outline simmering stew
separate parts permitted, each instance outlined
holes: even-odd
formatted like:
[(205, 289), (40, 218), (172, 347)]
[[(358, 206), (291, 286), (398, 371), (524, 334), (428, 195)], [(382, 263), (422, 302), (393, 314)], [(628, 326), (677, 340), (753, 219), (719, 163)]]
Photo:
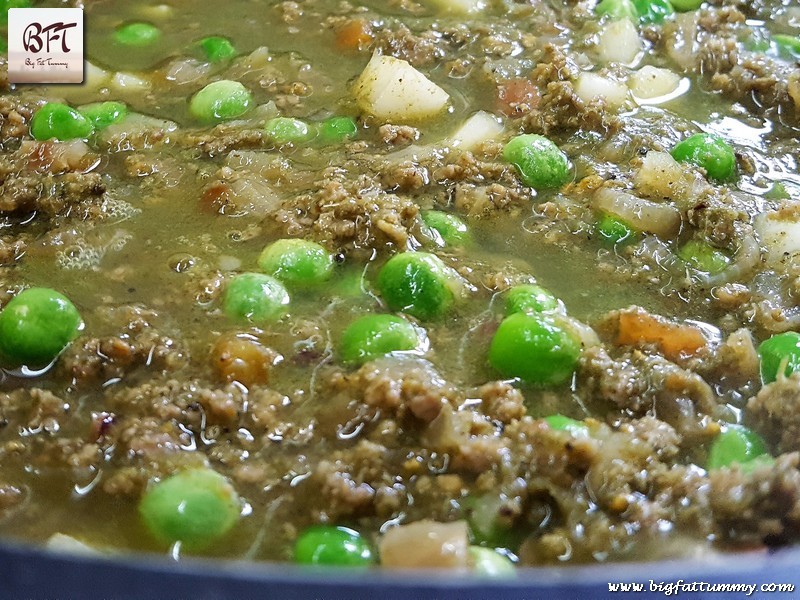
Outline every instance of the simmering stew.
[[(789, 1), (695, 0), (313, 0), (203, 2), (199, 0), (84, 0), (87, 66), (83, 85), (15, 86), (0, 75), (0, 532), (1, 536), (96, 553), (136, 551), (352, 566), (439, 567), (507, 577), (518, 566), (655, 559), (764, 549), (793, 543), (800, 535), (800, 86), (800, 7)], [(2, 7), (31, 5), (27, 0), (4, 0)]]

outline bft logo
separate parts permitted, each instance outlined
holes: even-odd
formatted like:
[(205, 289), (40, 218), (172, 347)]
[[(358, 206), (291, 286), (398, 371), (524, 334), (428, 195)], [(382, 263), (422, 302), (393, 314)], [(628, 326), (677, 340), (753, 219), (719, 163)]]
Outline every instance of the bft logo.
[(8, 11), (9, 82), (18, 83), (81, 83), (83, 79), (83, 10), (79, 8), (62, 9), (40, 8), (31, 8), (19, 9), (13, 8)]
[(67, 44), (67, 30), (77, 27), (77, 23), (66, 23), (59, 22), (43, 27), (39, 22), (33, 22), (25, 30), (23, 34), (23, 47), (27, 52), (38, 53), (44, 50), (48, 53), (51, 52), (50, 46), (51, 42), (61, 40), (61, 50), (64, 54), (71, 52)]

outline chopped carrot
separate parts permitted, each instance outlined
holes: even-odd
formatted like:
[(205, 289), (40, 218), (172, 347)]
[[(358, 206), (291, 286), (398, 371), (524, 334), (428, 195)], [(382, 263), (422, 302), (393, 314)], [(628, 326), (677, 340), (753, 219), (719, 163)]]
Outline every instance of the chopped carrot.
[(639, 308), (619, 312), (619, 323), (616, 343), (622, 345), (635, 345), (645, 343), (657, 344), (666, 358), (673, 360), (696, 355), (707, 346), (708, 341), (699, 328), (683, 323), (674, 323), (662, 317), (652, 315)]
[(373, 35), (370, 24), (366, 21), (362, 19), (352, 19), (336, 30), (336, 44), (339, 49), (350, 51), (357, 51), (367, 47), (373, 41)]

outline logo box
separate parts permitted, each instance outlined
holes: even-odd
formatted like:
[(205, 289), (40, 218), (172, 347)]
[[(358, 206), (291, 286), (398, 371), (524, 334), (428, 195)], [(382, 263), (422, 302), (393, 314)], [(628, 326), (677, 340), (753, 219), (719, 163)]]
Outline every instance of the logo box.
[(9, 81), (13, 83), (79, 83), (83, 82), (84, 60), (84, 21), (82, 8), (10, 8), (8, 12), (8, 71)]

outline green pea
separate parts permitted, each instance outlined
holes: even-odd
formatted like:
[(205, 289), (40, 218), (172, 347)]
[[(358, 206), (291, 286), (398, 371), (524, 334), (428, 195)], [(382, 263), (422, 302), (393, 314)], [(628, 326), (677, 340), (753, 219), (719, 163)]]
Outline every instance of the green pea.
[(84, 326), (81, 316), (70, 300), (52, 289), (35, 287), (24, 290), (8, 302), (0, 313), (0, 354), (7, 360), (17, 365), (41, 366), (48, 364), (62, 352), (72, 340), (76, 338)]
[(435, 255), (422, 252), (404, 252), (393, 257), (384, 265), (379, 274), (377, 283), (383, 299), (392, 311), (402, 311), (422, 319), (430, 319), (442, 316), (452, 307), (455, 297), (452, 287), (454, 276), (451, 270)]
[(638, 14), (636, 9), (631, 0), (601, 0), (595, 7), (596, 14), (609, 17), (613, 20), (619, 20), (627, 18), (633, 21), (638, 21)]
[(576, 368), (580, 354), (580, 343), (574, 334), (546, 316), (517, 313), (505, 318), (494, 335), (489, 350), (489, 364), (506, 377), (518, 377), (527, 382), (540, 385), (555, 385), (563, 383), (570, 379)]
[(120, 44), (131, 47), (142, 47), (151, 45), (157, 41), (161, 36), (161, 31), (155, 26), (151, 24), (142, 22), (125, 23), (117, 27), (114, 33), (114, 40)]
[(570, 418), (560, 414), (555, 414), (544, 418), (544, 421), (547, 422), (551, 429), (561, 431), (566, 431), (574, 435), (585, 435), (588, 433), (588, 429), (585, 423)]
[(283, 145), (289, 143), (297, 144), (308, 140), (312, 135), (307, 124), (299, 119), (284, 117), (276, 117), (266, 122), (264, 128), (266, 133), (276, 145)]
[(741, 425), (726, 425), (724, 431), (715, 438), (710, 449), (707, 464), (709, 470), (722, 468), (735, 463), (746, 463), (758, 457), (769, 453), (764, 440), (756, 433)]
[(739, 464), (740, 470), (745, 473), (751, 473), (757, 469), (763, 467), (770, 467), (775, 464), (775, 459), (768, 454), (764, 454), (747, 461)]
[(788, 377), (794, 372), (800, 372), (800, 334), (791, 331), (774, 335), (760, 344), (758, 348), (758, 352), (760, 359), (760, 370), (762, 382), (766, 385), (775, 381), (780, 376)]
[(603, 245), (611, 247), (628, 244), (634, 242), (638, 237), (637, 233), (629, 224), (615, 216), (604, 212), (595, 224), (595, 231)]
[(691, 136), (675, 145), (671, 152), (672, 156), (678, 161), (692, 163), (704, 169), (710, 178), (719, 181), (726, 181), (732, 179), (736, 172), (736, 158), (733, 148), (722, 138), (713, 134), (699, 133)]
[(38, 109), (31, 120), (30, 129), (31, 135), (36, 139), (42, 141), (54, 138), (62, 141), (74, 139), (85, 139), (92, 135), (94, 128), (90, 120), (73, 108), (61, 103), (47, 103)]
[(285, 311), (290, 301), (290, 297), (283, 285), (273, 277), (259, 273), (244, 273), (237, 276), (228, 283), (223, 302), (224, 312), (231, 318), (242, 321), (249, 321), (256, 324), (277, 320)]
[(317, 525), (307, 528), (298, 538), (295, 545), (295, 561), (301, 564), (314, 565), (331, 565), (351, 567), (367, 567), (375, 562), (373, 551), (359, 533), (349, 528), (321, 525)]
[(460, 218), (455, 215), (440, 211), (431, 210), (423, 212), (422, 217), (424, 223), (439, 234), (444, 242), (449, 245), (458, 246), (464, 245), (471, 242), (471, 238), (467, 226)]
[(644, 25), (659, 24), (663, 23), (666, 18), (674, 14), (674, 9), (668, 0), (632, 0), (633, 3), (639, 16), (639, 22)]
[(544, 136), (533, 134), (524, 134), (511, 139), (505, 146), (503, 150), (503, 157), (516, 167), (524, 184), (535, 189), (557, 188), (568, 182), (571, 176), (571, 164), (566, 154), (561, 151), (555, 144)]
[(123, 102), (108, 101), (85, 105), (79, 108), (79, 112), (90, 121), (96, 130), (101, 130), (115, 123), (120, 122), (125, 119), (128, 114), (128, 108)]
[(231, 41), (227, 38), (220, 36), (211, 36), (201, 39), (198, 45), (209, 62), (216, 63), (226, 61), (236, 56), (237, 52)]
[(329, 280), (333, 273), (334, 263), (332, 255), (322, 246), (314, 242), (301, 239), (282, 239), (274, 242), (264, 249), (258, 259), (258, 266), (264, 272), (274, 276), (289, 285), (303, 287), (313, 286)]
[[(8, 10), (12, 8), (30, 8), (33, 6), (31, 0), (0, 0), (0, 24), (8, 24)], [(6, 37), (4, 33), (2, 37)]]
[(800, 37), (781, 34), (776, 34), (772, 36), (772, 41), (777, 45), (778, 49), (783, 51), (792, 58), (796, 58), (800, 57)]
[(697, 10), (702, 4), (704, 0), (669, 0), (670, 3), (675, 10), (681, 12), (685, 12)]
[(407, 321), (399, 317), (385, 314), (362, 316), (346, 328), (342, 335), (339, 346), (341, 359), (348, 363), (362, 364), (395, 351), (408, 351), (416, 349), (420, 343), (419, 335), (415, 327)]
[(509, 558), (493, 549), (473, 545), (468, 548), (468, 562), (473, 573), (481, 577), (493, 577), (506, 578), (516, 576), (516, 570), (514, 565)]
[(678, 251), (676, 255), (692, 267), (698, 270), (714, 274), (724, 271), (728, 266), (731, 261), (731, 259), (721, 251), (711, 246), (702, 240), (693, 239), (684, 244)]
[(356, 136), (358, 132), (358, 128), (356, 123), (352, 118), (343, 116), (329, 118), (321, 123), (318, 128), (318, 134), (320, 141), (326, 144), (332, 144), (341, 143)]
[(239, 498), (234, 488), (225, 477), (208, 468), (198, 468), (176, 474), (152, 486), (144, 495), (139, 506), (139, 513), (147, 528), (156, 539), (167, 544), (179, 542), (190, 550), (203, 549), (226, 533), (237, 523), (241, 510)]
[(244, 85), (239, 82), (228, 80), (221, 80), (209, 84), (194, 95), (190, 102), (189, 109), (191, 114), (200, 121), (211, 123), (233, 119), (243, 115), (250, 109), (253, 103), (252, 95)]
[(505, 316), (517, 313), (526, 313), (531, 314), (538, 313), (563, 312), (563, 306), (559, 299), (555, 297), (552, 293), (538, 285), (532, 284), (521, 284), (513, 287), (508, 290), (505, 295)]

